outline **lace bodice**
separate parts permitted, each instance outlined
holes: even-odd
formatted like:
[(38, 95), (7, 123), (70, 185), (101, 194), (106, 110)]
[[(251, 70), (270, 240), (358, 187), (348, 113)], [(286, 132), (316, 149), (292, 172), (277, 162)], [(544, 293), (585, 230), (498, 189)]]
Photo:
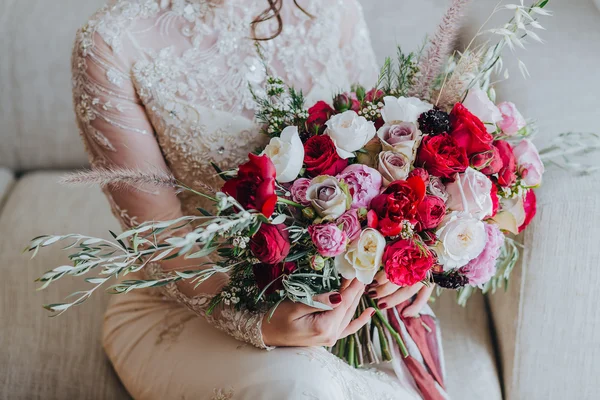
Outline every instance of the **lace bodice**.
[[(253, 104), (248, 85), (260, 91), (265, 77), (264, 69), (256, 52), (250, 26), (251, 21), (267, 7), (267, 1), (227, 0), (116, 0), (103, 7), (78, 31), (72, 60), (74, 104), (78, 122), (93, 167), (114, 166), (147, 170), (168, 168), (180, 180), (191, 187), (203, 191), (209, 186), (218, 189), (221, 184), (209, 162), (213, 161), (224, 169), (232, 168), (245, 161), (247, 154), (265, 142), (253, 118)], [(299, 3), (312, 17), (305, 14), (289, 0), (283, 0), (283, 31), (276, 39), (262, 42), (266, 63), (273, 74), (305, 92), (308, 104), (320, 99), (328, 99), (335, 92), (349, 89), (351, 83), (375, 84), (376, 68), (367, 30), (357, 0), (304, 0)], [(163, 220), (197, 212), (198, 198), (163, 188), (142, 187), (129, 191), (105, 189), (116, 216), (125, 227), (148, 220)], [(258, 25), (256, 34), (260, 37), (267, 36), (277, 28), (273, 20)], [(165, 269), (184, 268), (186, 261), (181, 265), (162, 265)], [(217, 288), (203, 285), (203, 291), (213, 292)]]

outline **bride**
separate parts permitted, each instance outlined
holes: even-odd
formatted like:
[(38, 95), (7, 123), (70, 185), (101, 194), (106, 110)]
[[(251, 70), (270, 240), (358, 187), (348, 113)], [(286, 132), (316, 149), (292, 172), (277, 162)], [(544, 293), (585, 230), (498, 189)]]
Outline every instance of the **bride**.
[[(207, 190), (221, 185), (208, 162), (212, 161), (227, 169), (237, 166), (264, 141), (253, 119), (253, 103), (247, 84), (260, 89), (266, 76), (253, 42), (260, 41), (269, 70), (306, 94), (308, 104), (331, 97), (332, 93), (348, 89), (353, 82), (372, 87), (378, 76), (369, 37), (358, 0), (266, 0), (114, 0), (97, 12), (78, 32), (72, 60), (74, 101), (79, 127), (93, 167), (122, 167), (145, 170), (169, 169), (174, 176), (192, 188)], [(441, 353), (434, 352), (439, 374), (431, 373), (413, 342), (411, 354), (416, 361), (412, 367), (399, 358), (370, 370), (353, 369), (321, 347), (356, 331), (370, 319), (369, 311), (351, 323), (358, 299), (366, 289), (359, 281), (350, 282), (342, 291), (319, 296), (319, 301), (331, 305), (333, 311), (321, 312), (298, 303), (280, 305), (270, 322), (263, 315), (223, 308), (208, 316), (204, 312), (209, 299), (228, 279), (218, 275), (197, 288), (185, 283), (114, 296), (105, 315), (103, 346), (125, 387), (135, 399), (390, 399), (446, 398), (441, 380), (430, 377), (443, 374)], [(142, 187), (131, 190), (104, 190), (117, 217), (124, 228), (149, 220), (173, 219), (181, 215), (196, 213), (197, 200), (164, 188)], [(378, 275), (378, 285), (367, 288), (381, 308), (391, 308), (417, 294), (415, 302), (404, 313), (431, 313), (426, 304), (430, 292), (420, 287), (399, 288)], [(174, 259), (149, 268), (152, 277), (177, 269), (190, 269), (192, 260)]]

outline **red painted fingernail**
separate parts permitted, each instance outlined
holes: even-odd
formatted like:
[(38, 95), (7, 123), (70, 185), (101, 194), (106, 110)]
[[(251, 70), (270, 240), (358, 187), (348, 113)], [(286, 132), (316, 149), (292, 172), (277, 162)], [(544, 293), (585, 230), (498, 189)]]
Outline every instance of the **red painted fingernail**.
[(376, 291), (372, 290), (367, 293), (369, 297), (373, 298), (377, 296), (377, 295)]
[(370, 313), (370, 317), (372, 317), (376, 312), (376, 310), (372, 310)]
[(342, 299), (342, 296), (338, 293), (334, 293), (329, 296), (329, 299), (332, 304), (337, 304), (341, 303)]
[(382, 303), (378, 303), (378, 307), (381, 309), (385, 309), (387, 306), (388, 305), (384, 302)]
[(374, 278), (371, 284), (372, 286), (373, 284), (373, 286), (378, 284), (376, 280)]

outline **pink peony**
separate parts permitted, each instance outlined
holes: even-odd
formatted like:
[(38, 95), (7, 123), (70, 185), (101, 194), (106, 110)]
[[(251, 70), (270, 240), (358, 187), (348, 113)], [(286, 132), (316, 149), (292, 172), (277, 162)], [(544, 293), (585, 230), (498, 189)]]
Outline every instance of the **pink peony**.
[(338, 218), (336, 222), (346, 234), (349, 241), (353, 241), (358, 238), (361, 232), (361, 226), (360, 222), (358, 218), (358, 214), (356, 209), (352, 209), (347, 211)]
[(328, 223), (326, 224), (309, 226), (308, 232), (319, 253), (323, 256), (328, 257), (333, 257), (343, 253), (346, 248), (347, 240), (347, 234), (339, 228), (333, 223)]
[(339, 180), (343, 180), (348, 186), (353, 199), (351, 208), (367, 208), (373, 198), (379, 194), (382, 184), (382, 175), (376, 170), (367, 166), (359, 164), (354, 164), (345, 168), (337, 177)]
[(311, 180), (306, 178), (298, 178), (293, 184), (290, 189), (293, 201), (301, 204), (305, 206), (308, 206), (312, 203), (307, 199), (306, 195), (307, 187), (311, 185)]
[(504, 241), (504, 235), (500, 230), (496, 224), (485, 224), (485, 229), (487, 236), (487, 241), (483, 251), (481, 252), (479, 256), (472, 260), (466, 265), (460, 269), (460, 272), (466, 276), (469, 280), (469, 284), (474, 286), (486, 284), (494, 275), (496, 271), (496, 261), (500, 253), (500, 251)]
[(502, 115), (502, 120), (498, 124), (499, 128), (503, 131), (504, 134), (511, 136), (517, 134), (519, 130), (526, 126), (526, 121), (524, 117), (520, 114), (515, 105), (511, 102), (503, 102), (498, 105), (498, 107)]

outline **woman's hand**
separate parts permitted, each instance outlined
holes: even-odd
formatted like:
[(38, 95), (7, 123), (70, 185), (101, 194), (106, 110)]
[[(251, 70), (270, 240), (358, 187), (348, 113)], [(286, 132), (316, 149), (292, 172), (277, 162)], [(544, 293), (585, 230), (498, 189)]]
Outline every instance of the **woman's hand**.
[(389, 282), (384, 271), (380, 271), (375, 277), (373, 283), (367, 286), (367, 295), (376, 301), (378, 307), (382, 310), (391, 308), (411, 298), (416, 294), (414, 302), (405, 308), (402, 314), (405, 317), (416, 317), (427, 303), (434, 289), (434, 283), (427, 286), (420, 282), (408, 287), (401, 287), (391, 282)]
[(281, 303), (269, 321), (267, 312), (263, 320), (262, 329), (263, 339), (266, 345), (279, 347), (288, 346), (333, 346), (337, 340), (357, 332), (363, 326), (367, 323), (376, 310), (368, 308), (357, 318), (352, 320), (365, 289), (364, 285), (357, 280), (344, 284), (339, 293), (332, 292), (316, 296), (314, 300), (332, 307), (331, 311), (324, 311), (299, 303), (295, 303), (288, 300)]

